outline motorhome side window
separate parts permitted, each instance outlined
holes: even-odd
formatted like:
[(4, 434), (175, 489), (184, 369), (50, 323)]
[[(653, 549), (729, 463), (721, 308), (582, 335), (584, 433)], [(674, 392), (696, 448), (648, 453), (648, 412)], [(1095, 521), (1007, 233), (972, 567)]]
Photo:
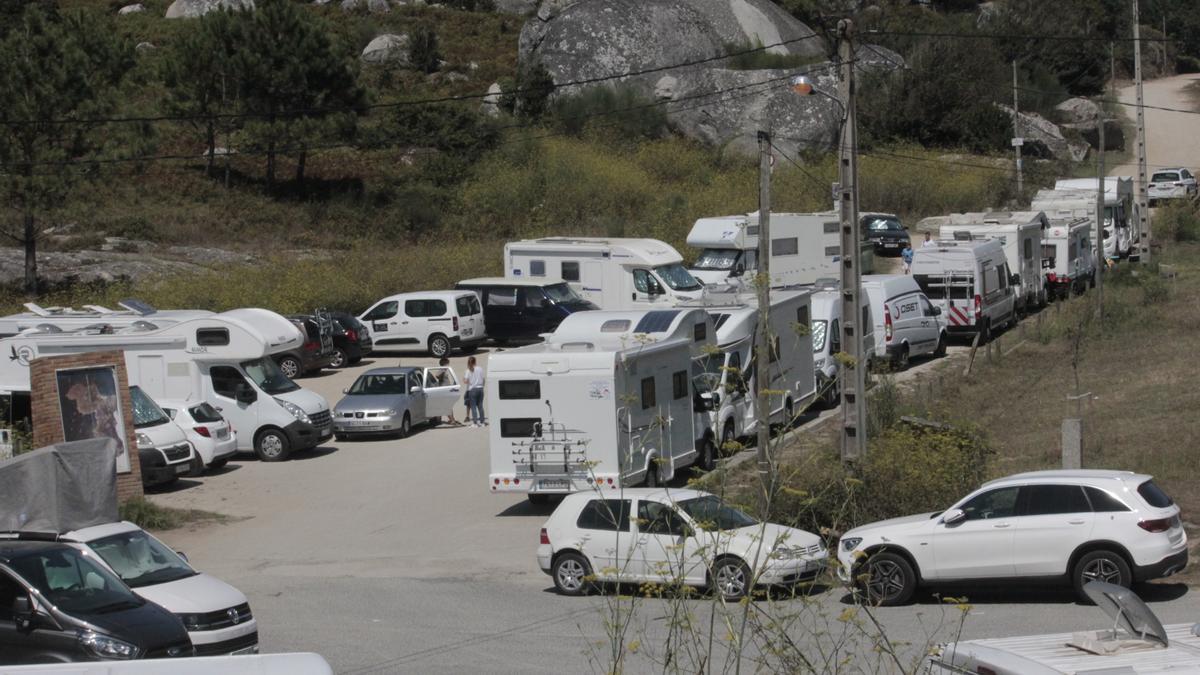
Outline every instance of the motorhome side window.
[(445, 316), (447, 307), (444, 300), (428, 299), (426, 300), (409, 300), (405, 302), (405, 314), (410, 317), (420, 318), (421, 317), (436, 317)]
[(797, 324), (805, 328), (807, 330), (802, 334), (806, 334), (810, 323), (810, 308), (807, 306), (802, 306), (797, 309)]
[(628, 531), (630, 527), (630, 499), (595, 499), (586, 504), (578, 517), (576, 526), (583, 529), (610, 531)]
[(235, 398), (236, 390), (238, 384), (246, 383), (246, 381), (238, 370), (232, 367), (226, 366), (215, 366), (210, 369), (210, 376), (214, 393), (221, 396), (229, 398)]
[(694, 326), (694, 342), (703, 342), (707, 336), (707, 323), (696, 323)]
[(580, 271), (578, 262), (569, 262), (565, 261), (561, 263), (561, 277), (564, 281), (573, 282), (578, 282), (580, 279)]
[(230, 341), (229, 332), (227, 328), (203, 328), (196, 331), (196, 341), (198, 346), (223, 346), (228, 345)]
[(648, 409), (656, 407), (656, 400), (655, 381), (653, 377), (641, 379), (641, 409)]
[(532, 260), (530, 263), (530, 276), (545, 277), (545, 261), (541, 260)]
[(673, 401), (688, 397), (688, 375), (687, 371), (678, 371), (672, 374)]
[(794, 255), (798, 254), (798, 238), (794, 237), (787, 238), (773, 239), (771, 243), (771, 252), (773, 256), (779, 256)]
[(1057, 251), (1057, 247), (1053, 244), (1042, 244), (1042, 258), (1048, 261), (1052, 267)]
[(1031, 260), (1033, 256), (1033, 243), (1032, 239), (1026, 238), (1023, 243), (1023, 258), (1026, 260)]
[(508, 418), (500, 420), (501, 432), (501, 437), (506, 438), (531, 438), (535, 436), (538, 428), (541, 424), (541, 418)]
[(386, 319), (394, 317), (398, 313), (399, 304), (396, 300), (382, 303), (371, 310), (368, 314), (363, 317), (363, 321), (374, 321)]
[(537, 380), (505, 380), (499, 382), (499, 395), (500, 399), (536, 400), (540, 398), (540, 382)]

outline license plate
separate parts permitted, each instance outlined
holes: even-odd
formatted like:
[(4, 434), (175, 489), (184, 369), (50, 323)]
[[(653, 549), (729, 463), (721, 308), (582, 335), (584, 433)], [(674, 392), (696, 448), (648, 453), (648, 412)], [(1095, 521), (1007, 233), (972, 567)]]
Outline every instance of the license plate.
[(217, 439), (224, 439), (228, 438), (229, 434), (229, 429), (218, 429), (217, 434)]
[(884, 246), (886, 248), (894, 248), (898, 247), (898, 243), (885, 243)]
[(175, 467), (175, 474), (182, 474), (186, 473), (190, 470), (190, 466), (187, 464), (180, 464)]
[(538, 487), (545, 489), (566, 489), (570, 487), (570, 482), (565, 479), (543, 479), (538, 482)]
[(467, 328), (465, 328), (461, 330), (463, 337), (469, 337), (473, 336), (473, 329)]

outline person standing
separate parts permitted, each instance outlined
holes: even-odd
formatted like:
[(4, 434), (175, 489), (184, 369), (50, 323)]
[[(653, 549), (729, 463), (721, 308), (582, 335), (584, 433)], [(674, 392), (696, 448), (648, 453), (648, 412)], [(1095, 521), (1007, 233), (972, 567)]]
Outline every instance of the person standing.
[(483, 369), (478, 366), (475, 356), (470, 356), (467, 362), (467, 369), (463, 376), (466, 383), (466, 392), (465, 397), (467, 408), (468, 421), (477, 428), (486, 424), (484, 416), (483, 400), (485, 377)]
[(924, 234), (924, 239), (921, 245), (923, 249), (926, 248), (935, 246), (935, 243), (932, 241), (930, 232), (926, 231)]
[[(440, 357), (438, 366), (444, 370), (440, 370), (437, 376), (437, 386), (450, 386), (454, 384), (450, 376), (450, 360), (446, 357)], [(452, 405), (446, 421), (449, 425), (461, 427), (462, 423), (457, 421), (453, 409)]]
[(906, 244), (901, 253), (903, 273), (906, 275), (910, 273), (914, 253), (910, 245)]

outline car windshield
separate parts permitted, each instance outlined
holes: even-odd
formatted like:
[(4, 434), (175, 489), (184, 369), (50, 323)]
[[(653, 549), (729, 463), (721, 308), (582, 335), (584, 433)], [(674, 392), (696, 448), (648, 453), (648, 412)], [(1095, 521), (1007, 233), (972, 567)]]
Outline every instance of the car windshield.
[(702, 286), (680, 263), (671, 263), (673, 264), (659, 266), (653, 269), (661, 280), (673, 290), (682, 291), (688, 291), (699, 290)]
[(136, 588), (169, 582), (196, 575), (195, 571), (174, 552), (143, 531), (138, 530), (105, 537), (88, 544), (131, 588)]
[(1154, 174), (1151, 179), (1151, 182), (1172, 182), (1180, 180), (1178, 172), (1159, 172)]
[(65, 546), (59, 548), (38, 551), (12, 560), (10, 564), (17, 573), (40, 592), (47, 601), (67, 613), (99, 614), (142, 606), (145, 602), (132, 593), (127, 586), (101, 563), (92, 559), (89, 553)]
[(682, 501), (677, 504), (697, 525), (707, 529), (727, 530), (743, 528), (756, 525), (758, 521), (737, 509), (724, 503), (721, 499), (712, 494), (701, 497)]
[(867, 228), (872, 231), (878, 232), (885, 231), (903, 231), (903, 227), (900, 222), (893, 219), (885, 218), (869, 218), (867, 221)]
[(299, 385), (291, 381), (279, 368), (273, 359), (266, 357), (250, 361), (242, 362), (241, 365), (247, 375), (261, 390), (270, 395), (286, 393), (300, 389)]
[(407, 377), (404, 373), (396, 374), (374, 374), (368, 373), (359, 377), (348, 391), (348, 395), (400, 395), (407, 393), (406, 384)]
[(813, 349), (813, 353), (822, 353), (825, 347), (827, 328), (827, 320), (812, 320), (810, 326), (810, 334), (812, 339)]
[(161, 425), (171, 421), (165, 412), (146, 394), (138, 386), (131, 386), (130, 392), (133, 409), (134, 426), (139, 429)]
[(739, 251), (735, 249), (726, 249), (706, 248), (700, 254), (695, 261), (692, 267), (698, 270), (732, 270), (741, 256)]
[(545, 294), (552, 301), (559, 304), (577, 304), (586, 302), (565, 282), (544, 287)]

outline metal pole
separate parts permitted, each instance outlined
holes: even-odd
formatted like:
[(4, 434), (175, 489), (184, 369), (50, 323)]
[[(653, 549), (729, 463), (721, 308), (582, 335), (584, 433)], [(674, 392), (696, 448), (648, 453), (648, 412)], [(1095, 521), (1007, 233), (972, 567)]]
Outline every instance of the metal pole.
[(772, 337), (769, 333), (770, 245), (770, 190), (771, 168), (771, 138), (769, 132), (759, 131), (757, 136), (760, 152), (759, 199), (758, 266), (756, 282), (758, 309), (758, 321), (755, 339), (755, 393), (757, 428), (757, 460), (761, 485), (762, 515), (766, 518), (772, 482), (772, 465), (769, 452), (770, 432), (770, 385), (769, 368), (772, 344)]
[(842, 342), (849, 357), (849, 366), (840, 370), (843, 423), (841, 455), (844, 462), (865, 458), (867, 451), (866, 404), (866, 372), (869, 360), (863, 346), (863, 315), (860, 302), (861, 258), (857, 194), (857, 145), (854, 70), (853, 23), (843, 18), (837, 25), (840, 68), (839, 97), (844, 108), (844, 116), (839, 147), (839, 191), (838, 200), (842, 250), (840, 277)]
[[(1098, 107), (1097, 115), (1098, 129), (1098, 159), (1096, 213), (1096, 242), (1099, 260), (1094, 269), (1094, 281), (1097, 293), (1097, 314), (1102, 320), (1104, 316), (1103, 293), (1103, 269), (1107, 264), (1103, 235), (1103, 226), (1105, 218), (1105, 118), (1103, 110), (1103, 99), (1098, 97), (1097, 103)], [(1112, 233), (1115, 243), (1118, 239), (1116, 231), (1116, 212), (1114, 207)]]
[(1139, 213), (1138, 251), (1140, 262), (1149, 263), (1151, 254), (1151, 229), (1149, 207), (1147, 193), (1147, 166), (1145, 140), (1145, 128), (1140, 33), (1140, 20), (1138, 0), (1132, 0), (1133, 35), (1134, 41), (1134, 72), (1136, 96), (1136, 145), (1138, 176), (1137, 187), (1137, 201)]
[(1017, 200), (1022, 202), (1023, 196), (1022, 153), (1022, 146), (1015, 140), (1021, 137), (1019, 125), (1018, 92), (1018, 78), (1017, 63), (1015, 58), (1012, 63), (1013, 85), (1013, 131), (1015, 158)]

